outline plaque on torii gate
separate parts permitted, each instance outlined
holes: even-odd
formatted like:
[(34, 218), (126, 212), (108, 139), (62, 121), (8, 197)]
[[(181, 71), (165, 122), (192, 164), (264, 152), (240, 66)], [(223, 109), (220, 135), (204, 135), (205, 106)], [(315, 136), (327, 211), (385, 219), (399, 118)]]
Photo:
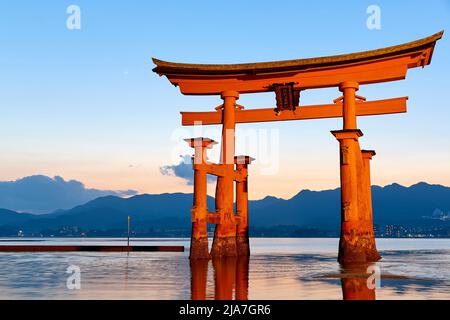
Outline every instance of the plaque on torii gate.
[[(341, 230), (338, 260), (344, 264), (376, 261), (380, 259), (375, 243), (373, 224), (370, 172), (370, 161), (375, 154), (373, 150), (360, 150), (359, 139), (363, 134), (357, 127), (357, 116), (363, 116), (406, 113), (407, 97), (370, 101), (356, 93), (362, 85), (401, 80), (405, 79), (408, 69), (430, 65), (435, 43), (444, 35), (442, 31), (429, 37), (403, 44), (375, 50), (334, 56), (272, 62), (222, 65), (176, 63), (153, 59), (156, 66), (153, 71), (165, 77), (185, 95), (220, 95), (224, 103), (211, 112), (182, 112), (182, 125), (189, 126), (197, 124), (223, 126), (220, 164), (215, 164), (207, 162), (206, 151), (216, 142), (200, 137), (188, 140), (189, 144), (196, 150), (193, 163), (197, 178), (194, 182), (194, 204), (192, 212), (193, 234), (191, 244), (191, 259), (241, 255), (249, 255), (248, 237), (247, 168), (252, 159), (244, 156), (240, 166), (236, 165), (234, 133), (236, 124), (245, 123), (332, 118), (343, 117), (343, 129), (331, 132), (339, 142), (341, 187)], [(342, 94), (330, 103), (319, 105), (301, 105), (301, 93), (306, 89), (337, 87)], [(236, 104), (240, 94), (275, 92), (275, 103), (274, 108), (257, 108), (247, 109)], [(216, 190), (216, 212), (208, 212), (206, 206), (206, 173), (218, 176)], [(213, 245), (209, 254), (206, 227), (208, 223), (216, 223)], [(234, 213), (234, 186), (236, 182), (237, 209)]]

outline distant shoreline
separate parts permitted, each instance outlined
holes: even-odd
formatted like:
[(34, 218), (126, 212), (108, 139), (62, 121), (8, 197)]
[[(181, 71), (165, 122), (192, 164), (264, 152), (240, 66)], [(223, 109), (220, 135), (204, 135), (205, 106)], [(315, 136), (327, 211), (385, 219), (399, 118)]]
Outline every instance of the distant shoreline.
[[(17, 241), (26, 242), (37, 242), (42, 240), (53, 239), (104, 239), (120, 241), (126, 240), (127, 238), (123, 236), (28, 236), (24, 237), (4, 236), (5, 237), (0, 236), (0, 243), (5, 242)], [(283, 236), (250, 236), (250, 238), (259, 239), (259, 238), (272, 239), (339, 239), (339, 236)], [(138, 236), (130, 238), (133, 241), (145, 241), (148, 239), (157, 239), (161, 241), (171, 240), (176, 239), (190, 240), (190, 236), (165, 236), (159, 235), (157, 236)], [(450, 239), (450, 236), (440, 237), (426, 237), (412, 236), (410, 237), (376, 237), (376, 239)]]

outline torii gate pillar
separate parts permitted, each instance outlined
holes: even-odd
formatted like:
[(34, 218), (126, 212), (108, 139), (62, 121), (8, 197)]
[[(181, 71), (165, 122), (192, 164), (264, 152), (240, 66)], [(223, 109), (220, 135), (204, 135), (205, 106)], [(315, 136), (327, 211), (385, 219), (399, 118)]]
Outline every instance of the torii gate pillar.
[(358, 181), (357, 161), (361, 156), (358, 139), (363, 133), (357, 129), (352, 130), (348, 129), (347, 130), (335, 131), (332, 132), (340, 144), (340, 166), (341, 188), (341, 231), (339, 247), (338, 261), (344, 264), (358, 262), (356, 263), (366, 262), (364, 249), (361, 245), (360, 213), (358, 203)]
[(366, 221), (365, 225), (366, 225), (369, 241), (367, 253), (367, 260), (370, 262), (374, 262), (382, 259), (377, 250), (375, 240), (373, 220), (372, 197), (370, 167), (370, 163), (372, 159), (377, 153), (373, 150), (362, 150), (364, 177), (363, 185), (364, 185), (366, 191), (364, 192), (365, 196), (365, 200), (367, 205), (367, 209), (364, 221)]
[(248, 210), (248, 166), (254, 159), (248, 156), (239, 156), (235, 158), (236, 168), (238, 172), (240, 172), (244, 178), (243, 181), (236, 181), (236, 213), (239, 220), (237, 226), (237, 230), (236, 234), (237, 238), (237, 252), (238, 256), (250, 256), (249, 235)]
[(207, 227), (207, 216), (208, 212), (207, 203), (207, 157), (206, 153), (207, 149), (211, 149), (213, 145), (218, 144), (214, 141), (206, 138), (193, 138), (191, 139), (186, 139), (190, 146), (195, 149), (195, 154), (193, 158), (194, 180), (194, 197), (193, 206), (191, 210), (192, 230), (190, 252), (190, 259), (209, 259)]
[(235, 140), (235, 124), (236, 100), (239, 99), (239, 93), (235, 91), (225, 91), (221, 95), (224, 102), (222, 110), (222, 140), (221, 159), (220, 164), (224, 166), (224, 174), (217, 177), (216, 194), (216, 212), (219, 214), (220, 220), (215, 229), (215, 233), (211, 253), (211, 257), (237, 256), (236, 239), (236, 221), (234, 215), (234, 174)]
[(350, 81), (341, 83), (339, 88), (343, 93), (343, 106), (344, 126), (343, 130), (336, 131), (332, 131), (332, 133), (340, 143), (340, 166), (341, 188), (341, 231), (339, 247), (338, 261), (343, 264), (365, 263), (379, 260), (380, 258), (376, 249), (373, 229), (370, 179), (369, 160), (363, 160), (363, 154), (360, 148), (358, 139), (364, 134), (357, 128), (356, 117), (356, 92), (359, 88), (358, 83)]

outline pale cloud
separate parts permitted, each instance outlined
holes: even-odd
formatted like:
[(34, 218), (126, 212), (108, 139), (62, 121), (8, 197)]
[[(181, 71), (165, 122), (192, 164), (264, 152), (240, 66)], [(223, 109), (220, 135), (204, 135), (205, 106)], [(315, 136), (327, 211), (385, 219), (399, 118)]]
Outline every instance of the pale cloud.
[(80, 205), (99, 197), (111, 195), (122, 197), (129, 197), (138, 193), (134, 190), (103, 190), (86, 188), (84, 184), (76, 180), (65, 180), (58, 175), (53, 178), (42, 175), (34, 175), (11, 181), (4, 181), (0, 182), (0, 208), (24, 212), (39, 213), (48, 213), (60, 209), (69, 209), (75, 206)]
[[(185, 180), (187, 185), (193, 185), (194, 176), (194, 172), (192, 167), (191, 156), (187, 155), (183, 155), (185, 156), (181, 156), (181, 162), (176, 165), (168, 165), (160, 167), (160, 171), (162, 175), (169, 176), (175, 176), (181, 178)], [(212, 176), (208, 176), (208, 182), (214, 182), (216, 179)]]

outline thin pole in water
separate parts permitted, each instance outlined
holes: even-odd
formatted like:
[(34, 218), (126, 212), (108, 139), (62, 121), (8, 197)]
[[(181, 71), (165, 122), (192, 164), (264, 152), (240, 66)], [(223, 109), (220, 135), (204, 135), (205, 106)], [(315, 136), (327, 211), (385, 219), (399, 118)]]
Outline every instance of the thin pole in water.
[(127, 244), (128, 252), (130, 252), (130, 224), (131, 218), (128, 214), (128, 237)]

